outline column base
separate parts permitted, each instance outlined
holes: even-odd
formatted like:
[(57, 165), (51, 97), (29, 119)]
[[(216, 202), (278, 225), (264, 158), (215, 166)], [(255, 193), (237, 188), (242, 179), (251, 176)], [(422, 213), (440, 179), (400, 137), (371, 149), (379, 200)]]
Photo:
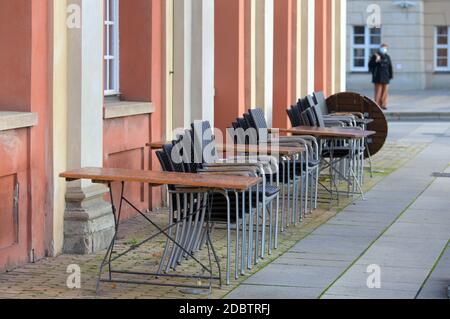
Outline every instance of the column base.
[(64, 246), (63, 251), (67, 254), (79, 254), (83, 255), (96, 253), (108, 247), (114, 235), (115, 230), (114, 217), (112, 211), (111, 205), (102, 198), (109, 191), (104, 185), (92, 185), (87, 187), (75, 187), (67, 189), (66, 200), (66, 208), (64, 218)]

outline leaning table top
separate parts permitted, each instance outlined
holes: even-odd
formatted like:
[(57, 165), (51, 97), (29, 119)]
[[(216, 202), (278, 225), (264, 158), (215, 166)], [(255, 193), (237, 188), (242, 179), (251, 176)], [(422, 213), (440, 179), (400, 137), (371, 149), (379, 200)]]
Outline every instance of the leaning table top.
[(271, 131), (277, 130), (284, 133), (290, 133), (296, 135), (311, 135), (317, 137), (340, 138), (349, 138), (351, 139), (366, 138), (375, 134), (375, 131), (366, 131), (355, 129), (350, 128), (326, 127), (318, 127), (301, 126), (288, 129), (272, 129)]
[(174, 185), (188, 187), (195, 187), (213, 189), (236, 190), (244, 191), (256, 185), (260, 182), (260, 178), (254, 177), (206, 174), (197, 174), (153, 171), (125, 169), (88, 167), (66, 172), (60, 174), (60, 177), (64, 178), (68, 181), (83, 180), (90, 180), (96, 183), (123, 182), (132, 182), (149, 184), (154, 186), (169, 185)]

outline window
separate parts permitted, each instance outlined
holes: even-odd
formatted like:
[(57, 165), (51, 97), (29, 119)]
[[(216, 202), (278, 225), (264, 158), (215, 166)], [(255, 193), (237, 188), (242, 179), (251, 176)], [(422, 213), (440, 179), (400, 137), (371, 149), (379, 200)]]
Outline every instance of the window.
[(119, 0), (105, 0), (104, 27), (104, 94), (107, 96), (119, 94)]
[(368, 67), (369, 61), (371, 57), (379, 48), (381, 44), (381, 28), (369, 28), (366, 26), (354, 26), (353, 29), (352, 41), (351, 58), (351, 65), (352, 71), (359, 72), (368, 72)]
[(435, 71), (450, 71), (449, 62), (449, 53), (450, 49), (449, 42), (449, 26), (437, 26), (436, 29), (436, 33), (435, 40), (436, 38), (435, 47)]

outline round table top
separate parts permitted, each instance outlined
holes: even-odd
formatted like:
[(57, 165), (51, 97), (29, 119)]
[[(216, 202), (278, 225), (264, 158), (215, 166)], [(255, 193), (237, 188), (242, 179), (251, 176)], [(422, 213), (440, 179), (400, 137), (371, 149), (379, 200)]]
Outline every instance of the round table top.
[[(326, 101), (330, 113), (341, 112), (356, 112), (363, 113), (366, 118), (373, 119), (373, 121), (367, 125), (366, 130), (376, 131), (375, 135), (368, 138), (368, 147), (370, 155), (374, 155), (382, 149), (386, 141), (388, 133), (388, 122), (382, 110), (371, 98), (352, 92), (344, 92), (342, 93), (338, 93), (329, 97)], [(366, 151), (366, 157), (369, 155)]]

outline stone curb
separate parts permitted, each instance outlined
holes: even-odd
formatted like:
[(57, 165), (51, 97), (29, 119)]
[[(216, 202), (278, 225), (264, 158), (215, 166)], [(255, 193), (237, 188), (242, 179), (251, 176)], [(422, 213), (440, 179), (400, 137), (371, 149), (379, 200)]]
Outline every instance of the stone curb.
[(450, 112), (386, 112), (385, 115), (388, 121), (450, 121)]

